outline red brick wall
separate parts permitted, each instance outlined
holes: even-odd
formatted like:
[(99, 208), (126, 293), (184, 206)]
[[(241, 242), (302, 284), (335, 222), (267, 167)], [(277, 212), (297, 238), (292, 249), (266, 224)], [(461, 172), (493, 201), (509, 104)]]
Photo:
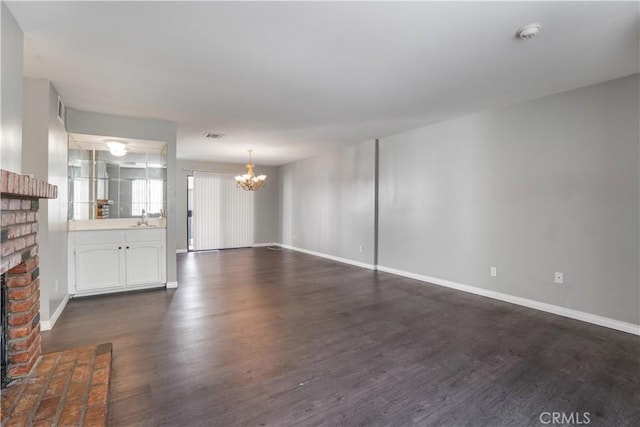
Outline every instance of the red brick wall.
[(7, 375), (9, 380), (16, 379), (28, 374), (41, 352), (40, 344), (39, 301), (38, 239), (38, 214), (39, 200), (1, 197), (1, 236), (2, 272), (6, 272), (8, 323), (7, 333), (8, 353), (8, 361)]
[(39, 198), (57, 198), (57, 187), (31, 177), (2, 170), (0, 174), (1, 251), (0, 266), (0, 273), (6, 273), (7, 299), (7, 335), (8, 353), (7, 376), (10, 381), (27, 375), (41, 354), (40, 337), (40, 299), (38, 257), (38, 220)]
[(1, 272), (6, 272), (24, 261), (37, 255), (38, 210), (39, 206), (39, 199), (29, 199), (7, 198), (3, 196), (0, 201), (1, 221), (1, 234), (2, 238), (1, 249), (2, 260), (1, 268)]

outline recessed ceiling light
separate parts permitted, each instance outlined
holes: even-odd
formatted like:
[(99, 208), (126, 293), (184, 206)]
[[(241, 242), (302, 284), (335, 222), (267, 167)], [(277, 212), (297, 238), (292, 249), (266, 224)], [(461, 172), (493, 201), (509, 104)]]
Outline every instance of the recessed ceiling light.
[(215, 139), (220, 139), (224, 137), (225, 135), (226, 134), (210, 132), (206, 134), (205, 135), (206, 138)]
[(516, 34), (518, 38), (523, 39), (529, 39), (535, 37), (539, 32), (541, 28), (541, 24), (537, 23), (533, 23), (522, 27), (518, 30)]

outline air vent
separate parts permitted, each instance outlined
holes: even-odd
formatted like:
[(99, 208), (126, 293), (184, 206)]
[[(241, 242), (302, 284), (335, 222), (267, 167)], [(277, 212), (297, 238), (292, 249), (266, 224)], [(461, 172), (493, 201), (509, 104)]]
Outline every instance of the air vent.
[(226, 135), (221, 133), (215, 133), (211, 132), (206, 134), (205, 135), (206, 138), (215, 139), (221, 139)]
[(60, 96), (58, 96), (57, 103), (57, 115), (58, 119), (62, 122), (63, 126), (65, 123), (65, 119), (66, 109), (64, 104)]
[(540, 32), (541, 28), (541, 24), (537, 23), (532, 23), (520, 28), (516, 34), (518, 38), (525, 40), (530, 39), (536, 36)]

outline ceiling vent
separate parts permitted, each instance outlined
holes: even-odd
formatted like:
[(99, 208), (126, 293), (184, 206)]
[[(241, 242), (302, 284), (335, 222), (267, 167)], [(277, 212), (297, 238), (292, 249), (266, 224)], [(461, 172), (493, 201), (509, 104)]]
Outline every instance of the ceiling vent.
[(532, 23), (520, 28), (516, 34), (517, 37), (524, 40), (533, 38), (540, 32), (541, 28), (541, 24), (537, 23)]
[(205, 134), (205, 137), (211, 139), (222, 139), (225, 135), (226, 134), (219, 133), (215, 133), (211, 132)]

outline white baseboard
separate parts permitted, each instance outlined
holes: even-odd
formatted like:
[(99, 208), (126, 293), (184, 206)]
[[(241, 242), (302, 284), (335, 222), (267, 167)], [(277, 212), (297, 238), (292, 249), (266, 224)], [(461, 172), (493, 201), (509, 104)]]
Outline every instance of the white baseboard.
[(156, 283), (154, 284), (147, 284), (132, 286), (112, 288), (110, 289), (102, 289), (90, 291), (85, 291), (78, 293), (70, 294), (70, 299), (82, 298), (103, 295), (122, 293), (140, 291), (144, 290), (157, 289), (166, 287), (166, 283)]
[(171, 282), (167, 282), (166, 284), (166, 288), (169, 289), (173, 289), (178, 288), (178, 283), (177, 281), (173, 281)]
[(67, 293), (59, 305), (52, 315), (49, 320), (45, 320), (40, 322), (41, 330), (44, 331), (48, 331), (52, 329), (68, 303), (70, 298), (70, 297)]
[(502, 293), (459, 283), (443, 279), (436, 278), (378, 265), (376, 270), (425, 282), (495, 299), (527, 307), (586, 322), (636, 335), (640, 335), (640, 325), (613, 319), (568, 308)]
[(189, 252), (188, 251), (187, 249), (176, 249), (176, 254), (185, 253)]
[(257, 243), (259, 244), (254, 244), (250, 247), (263, 247), (276, 246), (280, 246), (279, 244), (275, 243)]
[(356, 261), (350, 259), (338, 257), (331, 255), (313, 251), (301, 248), (283, 244), (275, 243), (274, 246), (278, 246), (287, 249), (293, 250), (307, 254), (324, 258), (343, 263), (348, 264), (367, 269), (371, 270), (375, 270), (375, 265)]

